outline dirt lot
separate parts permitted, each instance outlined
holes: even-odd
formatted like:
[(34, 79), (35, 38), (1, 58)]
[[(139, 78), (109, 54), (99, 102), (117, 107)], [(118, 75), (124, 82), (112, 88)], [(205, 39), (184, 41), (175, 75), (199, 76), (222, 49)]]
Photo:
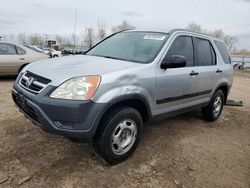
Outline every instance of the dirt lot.
[(15, 109), (10, 94), (14, 79), (0, 79), (0, 187), (62, 187), (66, 188), (77, 187), (188, 187), (250, 187), (250, 73), (245, 72), (236, 72), (234, 84), (229, 98), (244, 100), (244, 107), (234, 107), (226, 106), (221, 117), (217, 122), (211, 123), (203, 121), (198, 113), (194, 112), (146, 126), (143, 139), (133, 156), (123, 163), (115, 166), (109, 166), (96, 157), (90, 143), (75, 144), (62, 137), (46, 133), (34, 125)]

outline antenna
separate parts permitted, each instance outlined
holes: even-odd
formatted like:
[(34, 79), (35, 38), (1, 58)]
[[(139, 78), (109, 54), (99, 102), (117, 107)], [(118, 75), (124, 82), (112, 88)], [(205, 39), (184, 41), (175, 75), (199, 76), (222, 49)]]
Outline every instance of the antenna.
[(77, 13), (77, 8), (75, 8), (75, 18), (74, 31), (74, 49), (76, 53), (76, 27)]

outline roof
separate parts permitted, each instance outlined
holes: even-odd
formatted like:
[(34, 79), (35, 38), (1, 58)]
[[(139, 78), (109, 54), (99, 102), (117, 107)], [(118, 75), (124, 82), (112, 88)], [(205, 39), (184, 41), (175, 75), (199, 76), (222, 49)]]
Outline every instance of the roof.
[(224, 41), (218, 38), (208, 34), (200, 32), (192, 31), (191, 30), (176, 28), (178, 29), (165, 30), (167, 29), (142, 29), (128, 30), (125, 31), (139, 31), (143, 32), (141, 31), (148, 32), (157, 32), (166, 33), (170, 35), (177, 32), (185, 32), (190, 34), (194, 34), (198, 35), (202, 37), (206, 37), (207, 38), (216, 40), (224, 42)]

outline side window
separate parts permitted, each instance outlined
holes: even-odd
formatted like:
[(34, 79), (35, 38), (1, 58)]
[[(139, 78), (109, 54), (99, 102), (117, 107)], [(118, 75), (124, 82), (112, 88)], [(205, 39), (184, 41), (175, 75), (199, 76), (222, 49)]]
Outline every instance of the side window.
[(216, 63), (216, 56), (213, 48), (209, 41), (204, 39), (196, 38), (196, 42), (197, 56), (198, 66), (208, 66), (215, 65)]
[(4, 43), (0, 43), (0, 55), (17, 55), (17, 51), (16, 50), (15, 45)]
[(23, 49), (17, 46), (16, 47), (18, 55), (25, 55), (26, 53), (27, 52)]
[(219, 41), (214, 41), (223, 59), (226, 64), (230, 64), (231, 63), (231, 59), (228, 51), (224, 43)]
[(192, 39), (191, 37), (185, 36), (180, 36), (176, 38), (170, 47), (170, 48), (167, 53), (166, 57), (168, 57), (172, 55), (180, 55), (185, 57), (186, 59), (186, 66), (188, 67), (193, 66), (194, 62), (193, 44)]

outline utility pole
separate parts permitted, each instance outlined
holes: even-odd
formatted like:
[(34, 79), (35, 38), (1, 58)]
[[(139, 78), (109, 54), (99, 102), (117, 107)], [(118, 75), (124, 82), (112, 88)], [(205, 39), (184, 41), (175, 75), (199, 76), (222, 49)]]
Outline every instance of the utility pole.
[(75, 8), (75, 18), (74, 31), (74, 50), (76, 53), (76, 28), (77, 14), (77, 8)]

